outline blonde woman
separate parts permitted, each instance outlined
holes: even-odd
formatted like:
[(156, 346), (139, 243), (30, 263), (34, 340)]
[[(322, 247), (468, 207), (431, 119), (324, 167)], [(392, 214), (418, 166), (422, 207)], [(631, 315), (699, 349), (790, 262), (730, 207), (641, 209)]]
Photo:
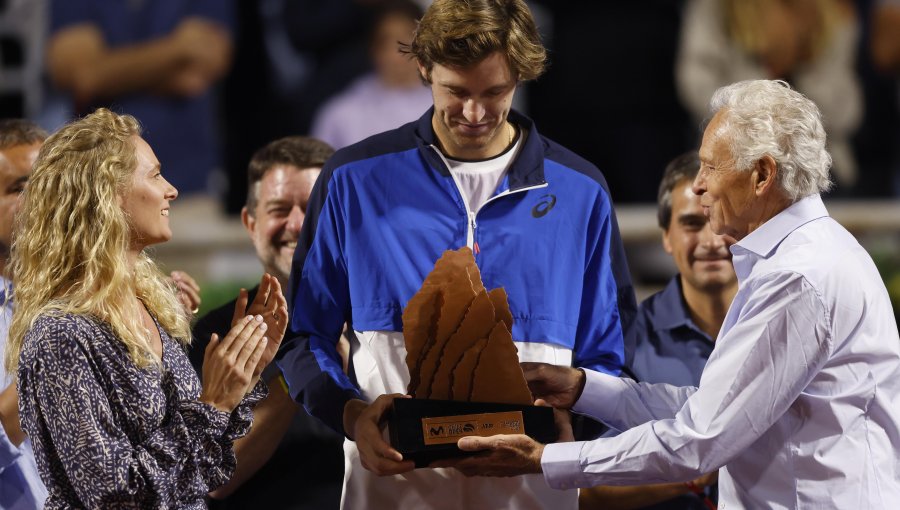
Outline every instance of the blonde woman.
[(17, 370), (21, 421), (32, 440), (40, 474), (49, 491), (46, 508), (205, 508), (206, 493), (227, 481), (235, 466), (232, 442), (250, 429), (252, 406), (266, 394), (258, 375), (273, 357), (284, 331), (288, 311), (277, 286), (251, 308), (261, 314), (238, 318), (225, 338), (214, 337), (206, 350), (202, 384), (182, 349), (190, 337), (189, 321), (173, 287), (143, 249), (170, 239), (169, 204), (178, 194), (160, 173), (160, 165), (134, 118), (101, 109), (49, 137), (40, 152), (24, 196), (11, 256), (16, 305), (5, 361), (8, 371)]

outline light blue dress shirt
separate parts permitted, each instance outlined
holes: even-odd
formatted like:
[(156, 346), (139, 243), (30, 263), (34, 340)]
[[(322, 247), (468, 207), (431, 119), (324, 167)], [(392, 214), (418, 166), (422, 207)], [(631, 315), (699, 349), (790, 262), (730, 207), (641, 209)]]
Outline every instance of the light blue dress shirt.
[(615, 438), (547, 445), (541, 460), (546, 480), (555, 488), (684, 481), (724, 466), (719, 475), (719, 505), (726, 509), (894, 509), (900, 501), (900, 336), (886, 289), (869, 255), (847, 231), (830, 218), (818, 194), (798, 201), (731, 247), (739, 288), (697, 388), (639, 383), (589, 371), (585, 389), (574, 410), (595, 417), (624, 432)]
[[(28, 438), (18, 447), (11, 443), (4, 428), (0, 425), (0, 510), (32, 510), (42, 508), (47, 496), (46, 489), (41, 481), (37, 470), (30, 440)], [(0, 353), (5, 350), (9, 324), (12, 316), (12, 306), (5, 298), (6, 290), (11, 288), (9, 280), (0, 277), (0, 314)], [(0, 391), (13, 382), (0, 363)]]

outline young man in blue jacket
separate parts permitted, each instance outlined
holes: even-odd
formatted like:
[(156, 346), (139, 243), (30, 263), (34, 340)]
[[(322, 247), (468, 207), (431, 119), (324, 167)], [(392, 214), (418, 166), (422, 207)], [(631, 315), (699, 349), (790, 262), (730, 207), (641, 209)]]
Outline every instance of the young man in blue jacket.
[[(278, 361), (295, 400), (347, 437), (343, 508), (513, 508), (576, 507), (577, 493), (553, 491), (539, 475), (495, 480), (467, 477), (446, 468), (417, 470), (383, 439), (384, 419), (394, 399), (406, 391), (409, 380), (401, 317), (404, 308), (444, 250), (471, 247), (487, 288), (505, 287), (514, 319), (512, 333), (521, 361), (539, 361), (618, 374), (627, 359), (622, 327), (634, 315), (634, 296), (605, 178), (595, 166), (539, 134), (533, 122), (510, 108), (518, 83), (536, 78), (544, 70), (546, 55), (529, 9), (522, 0), (436, 0), (426, 12), (407, 51), (416, 60), (423, 79), (431, 86), (435, 105), (417, 121), (370, 138), (337, 152), (325, 165), (312, 196), (294, 259), (289, 292), (294, 297), (290, 333)], [(343, 372), (335, 346), (346, 322), (356, 333), (349, 376)]]

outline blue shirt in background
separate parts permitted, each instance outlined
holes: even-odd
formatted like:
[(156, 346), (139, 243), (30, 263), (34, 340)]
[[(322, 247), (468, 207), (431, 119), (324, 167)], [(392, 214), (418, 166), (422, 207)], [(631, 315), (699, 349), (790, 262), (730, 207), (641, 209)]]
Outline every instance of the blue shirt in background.
[[(639, 381), (653, 383), (666, 383), (681, 386), (698, 386), (703, 369), (714, 347), (714, 341), (693, 322), (683, 297), (680, 275), (676, 274), (663, 290), (649, 297), (639, 305), (635, 321), (626, 335), (631, 337), (631, 345), (635, 345), (635, 353), (630, 370)], [(701, 498), (693, 494), (687, 494), (646, 507), (642, 510), (708, 510)], [(717, 489), (716, 485), (706, 488), (707, 495), (715, 500)]]
[(680, 275), (675, 275), (663, 290), (649, 297), (639, 305), (635, 321), (631, 329), (626, 334), (632, 337), (635, 347), (635, 355), (630, 368), (639, 381), (653, 383), (665, 383), (681, 386), (698, 386), (701, 374), (714, 345), (713, 340), (692, 321), (681, 290)]

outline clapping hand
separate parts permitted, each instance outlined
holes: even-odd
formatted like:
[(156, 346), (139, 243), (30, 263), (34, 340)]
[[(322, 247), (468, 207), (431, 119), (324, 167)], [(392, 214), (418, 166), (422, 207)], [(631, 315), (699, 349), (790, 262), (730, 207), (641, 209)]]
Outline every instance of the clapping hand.
[(285, 335), (288, 319), (287, 303), (277, 279), (266, 272), (261, 279), (258, 291), (252, 302), (248, 306), (249, 292), (242, 288), (235, 306), (232, 325), (237, 325), (245, 315), (261, 315), (267, 327), (268, 342), (253, 376), (258, 377), (275, 356)]
[(227, 335), (221, 339), (214, 333), (205, 351), (202, 373), (202, 391), (199, 400), (209, 404), (221, 411), (230, 413), (238, 405), (245, 395), (255, 385), (256, 377), (255, 370), (269, 342), (265, 335), (268, 328), (262, 317), (258, 315), (239, 318)]
[(201, 303), (200, 292), (200, 287), (192, 277), (187, 273), (183, 271), (174, 271), (170, 273), (170, 277), (176, 287), (178, 298), (186, 314), (192, 316), (198, 312)]

